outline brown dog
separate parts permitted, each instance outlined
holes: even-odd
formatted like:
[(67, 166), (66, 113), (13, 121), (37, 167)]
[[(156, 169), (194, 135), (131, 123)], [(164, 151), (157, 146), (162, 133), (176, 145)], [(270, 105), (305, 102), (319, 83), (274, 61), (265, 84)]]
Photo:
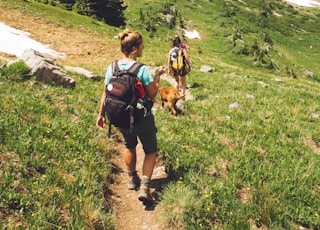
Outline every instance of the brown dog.
[(173, 115), (176, 116), (177, 114), (175, 107), (176, 104), (178, 100), (184, 97), (185, 96), (181, 96), (176, 88), (172, 87), (164, 87), (159, 90), (162, 106), (163, 108), (164, 106), (164, 102), (167, 102), (167, 104)]

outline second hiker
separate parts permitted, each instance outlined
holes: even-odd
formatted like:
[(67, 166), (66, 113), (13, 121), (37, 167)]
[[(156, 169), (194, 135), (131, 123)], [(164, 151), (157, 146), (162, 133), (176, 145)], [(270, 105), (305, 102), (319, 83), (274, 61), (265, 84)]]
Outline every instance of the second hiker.
[(177, 83), (177, 88), (178, 92), (181, 88), (182, 90), (182, 96), (185, 96), (186, 88), (186, 76), (189, 71), (190, 73), (191, 67), (191, 61), (188, 54), (187, 50), (187, 46), (185, 43), (181, 42), (179, 35), (175, 35), (172, 45), (170, 47), (168, 58), (169, 74), (174, 77)]

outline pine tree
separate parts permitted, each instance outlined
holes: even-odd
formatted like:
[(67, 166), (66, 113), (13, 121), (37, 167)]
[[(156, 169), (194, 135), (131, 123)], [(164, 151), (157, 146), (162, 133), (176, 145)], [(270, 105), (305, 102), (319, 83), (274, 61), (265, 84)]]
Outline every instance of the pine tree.
[(113, 26), (121, 26), (125, 25), (125, 18), (123, 12), (126, 8), (126, 7), (123, 0), (76, 0), (76, 1), (73, 8), (76, 12), (82, 15), (91, 16), (95, 15), (99, 20), (103, 20), (106, 23)]
[(107, 24), (114, 26), (121, 26), (125, 25), (125, 18), (123, 12), (126, 8), (126, 7), (123, 0), (88, 0), (90, 3), (90, 7), (98, 19), (104, 20)]
[(76, 0), (76, 2), (73, 8), (77, 13), (82, 15), (89, 16), (93, 15), (95, 13), (91, 10), (90, 1), (91, 0)]

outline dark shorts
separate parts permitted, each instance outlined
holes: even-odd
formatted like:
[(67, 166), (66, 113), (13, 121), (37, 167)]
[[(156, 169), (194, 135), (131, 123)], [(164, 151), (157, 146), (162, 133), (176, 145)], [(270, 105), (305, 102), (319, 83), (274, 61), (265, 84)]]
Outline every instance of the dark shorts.
[(130, 149), (135, 148), (138, 143), (138, 139), (136, 138), (139, 138), (142, 144), (145, 154), (147, 154), (154, 153), (158, 151), (156, 134), (157, 130), (155, 126), (154, 116), (153, 115), (149, 115), (145, 117), (137, 124), (135, 124), (133, 132), (132, 131), (131, 135), (129, 129), (124, 129), (120, 128), (120, 130), (124, 138), (124, 143), (126, 147), (126, 148)]
[(171, 70), (171, 73), (170, 74), (175, 77), (180, 77), (178, 76), (182, 77), (186, 76), (188, 72), (183, 70)]
[(186, 75), (188, 72), (189, 71), (185, 68), (181, 69), (183, 70), (176, 70), (172, 69), (170, 70), (170, 74), (175, 77), (181, 76), (182, 77), (186, 76)]

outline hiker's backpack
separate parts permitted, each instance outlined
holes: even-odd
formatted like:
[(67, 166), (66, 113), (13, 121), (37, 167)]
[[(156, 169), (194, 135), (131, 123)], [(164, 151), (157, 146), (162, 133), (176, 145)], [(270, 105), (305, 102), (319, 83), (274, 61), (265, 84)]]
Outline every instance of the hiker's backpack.
[(184, 68), (184, 58), (183, 49), (180, 47), (178, 47), (176, 46), (172, 48), (170, 52), (170, 64), (172, 69), (180, 71)]
[(139, 79), (136, 74), (139, 69), (143, 64), (136, 62), (127, 70), (120, 70), (117, 60), (112, 63), (113, 75), (110, 80), (106, 87), (106, 98), (104, 102), (105, 113), (109, 121), (109, 136), (111, 131), (111, 125), (121, 128), (129, 128), (131, 133), (135, 123), (137, 123), (140, 119), (146, 115), (146, 109), (143, 103), (143, 97), (145, 97), (145, 91), (142, 83)]

